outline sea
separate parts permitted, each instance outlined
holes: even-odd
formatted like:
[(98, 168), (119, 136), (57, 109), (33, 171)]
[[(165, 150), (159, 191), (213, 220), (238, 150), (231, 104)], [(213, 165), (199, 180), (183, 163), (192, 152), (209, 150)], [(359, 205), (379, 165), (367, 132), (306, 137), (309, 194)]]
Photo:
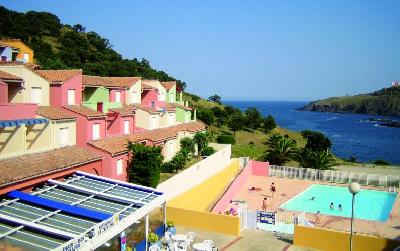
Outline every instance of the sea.
[(332, 150), (337, 156), (348, 160), (352, 155), (359, 162), (372, 162), (378, 159), (383, 159), (391, 164), (400, 165), (400, 128), (392, 128), (380, 126), (378, 122), (371, 122), (368, 118), (392, 119), (390, 120), (400, 121), (400, 117), (353, 114), (343, 114), (323, 112), (300, 111), (296, 109), (304, 106), (310, 102), (292, 101), (294, 102), (278, 101), (225, 101), (224, 105), (231, 105), (238, 108), (243, 111), (249, 107), (255, 107), (265, 116), (272, 115), (279, 126), (285, 128), (295, 131), (300, 131), (308, 129), (322, 132), (329, 137), (332, 143)]

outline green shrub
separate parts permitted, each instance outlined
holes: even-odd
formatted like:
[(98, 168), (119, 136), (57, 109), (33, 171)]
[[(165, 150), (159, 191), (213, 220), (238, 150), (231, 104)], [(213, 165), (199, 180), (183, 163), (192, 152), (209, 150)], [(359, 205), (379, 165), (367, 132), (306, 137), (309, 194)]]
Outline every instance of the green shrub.
[(202, 152), (202, 155), (205, 156), (209, 156), (215, 153), (216, 151), (213, 147), (209, 146), (208, 146), (204, 148)]
[(231, 135), (219, 135), (216, 140), (217, 140), (218, 143), (223, 144), (230, 144), (234, 145), (236, 142), (235, 137)]
[(159, 236), (155, 233), (151, 232), (150, 234), (149, 232), (148, 239), (149, 243), (150, 243), (154, 244), (158, 242), (159, 238)]
[(378, 165), (390, 165), (390, 163), (384, 160), (380, 159), (376, 160), (373, 162), (373, 164)]

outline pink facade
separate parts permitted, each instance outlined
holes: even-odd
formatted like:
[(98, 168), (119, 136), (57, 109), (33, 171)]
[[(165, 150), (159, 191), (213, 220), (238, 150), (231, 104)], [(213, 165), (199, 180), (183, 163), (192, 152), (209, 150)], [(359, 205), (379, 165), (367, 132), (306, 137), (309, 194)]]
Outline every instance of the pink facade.
[(68, 111), (72, 113), (77, 116), (76, 123), (76, 144), (83, 147), (87, 147), (87, 142), (93, 140), (93, 125), (97, 123), (99, 124), (100, 130), (100, 139), (102, 139), (106, 137), (106, 119), (104, 118), (94, 118), (92, 119), (77, 113), (71, 111), (66, 109)]
[(148, 107), (152, 107), (152, 103), (154, 103), (156, 108), (158, 105), (158, 94), (157, 90), (153, 89), (151, 90), (143, 90), (142, 94), (141, 95), (141, 103)]
[(0, 120), (8, 120), (23, 119), (27, 119), (36, 118), (37, 104), (25, 103), (2, 103), (4, 104), (0, 104)]
[[(121, 114), (117, 113), (111, 113), (111, 116), (108, 116), (107, 121), (107, 136), (115, 136), (127, 134), (132, 134), (134, 131), (135, 124), (134, 123), (134, 117), (133, 115), (125, 116), (121, 116)], [(125, 121), (128, 121), (129, 125), (129, 133), (125, 133)]]
[(8, 103), (8, 85), (5, 83), (0, 81), (0, 104), (3, 103)]
[(243, 187), (246, 183), (248, 179), (251, 175), (258, 176), (267, 176), (269, 169), (269, 163), (265, 162), (255, 161), (251, 160), (247, 165), (230, 185), (225, 194), (221, 197), (212, 210), (212, 212), (218, 213), (220, 212), (224, 212), (231, 201), (236, 195)]
[(60, 106), (58, 107), (70, 105), (68, 103), (68, 94), (69, 90), (74, 90), (75, 96), (75, 105), (80, 105), (82, 102), (82, 76), (83, 75), (79, 74), (72, 78), (63, 82), (62, 84), (51, 84), (50, 87), (50, 105), (53, 106)]
[(108, 101), (113, 102), (118, 102), (116, 99), (116, 93), (119, 92), (120, 94), (120, 99), (119, 103), (120, 102), (123, 104), (125, 104), (125, 97), (126, 93), (125, 89), (110, 89), (109, 98), (110, 100)]

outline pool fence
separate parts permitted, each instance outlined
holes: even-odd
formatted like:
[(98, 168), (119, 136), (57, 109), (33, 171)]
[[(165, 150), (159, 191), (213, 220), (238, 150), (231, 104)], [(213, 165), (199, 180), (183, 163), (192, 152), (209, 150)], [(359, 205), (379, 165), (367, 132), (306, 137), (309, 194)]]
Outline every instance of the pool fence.
[(319, 170), (307, 168), (301, 168), (284, 166), (270, 165), (269, 170), (269, 176), (289, 178), (294, 179), (298, 179), (313, 180), (340, 184), (344, 184), (353, 182), (357, 182), (361, 185), (368, 186), (372, 186), (388, 188), (395, 190), (394, 188), (400, 188), (400, 176), (378, 174), (362, 173), (348, 172), (336, 170)]

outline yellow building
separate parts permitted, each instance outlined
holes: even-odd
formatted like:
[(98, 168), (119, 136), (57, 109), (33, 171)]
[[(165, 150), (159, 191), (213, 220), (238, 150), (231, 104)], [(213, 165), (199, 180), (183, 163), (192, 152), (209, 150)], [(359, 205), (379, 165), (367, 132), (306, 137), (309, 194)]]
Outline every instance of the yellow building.
[(2, 39), (4, 40), (0, 40), (1, 43), (9, 45), (11, 47), (15, 48), (19, 50), (19, 52), (16, 57), (16, 61), (20, 61), (26, 63), (34, 63), (34, 51), (28, 46), (19, 39)]
[[(10, 94), (8, 98), (10, 103), (32, 103), (37, 104), (40, 106), (49, 106), (50, 102), (50, 82), (44, 78), (39, 75), (35, 70), (35, 65), (31, 64), (24, 64), (17, 62), (0, 62), (0, 70), (8, 73), (23, 79), (23, 85), (13, 85), (13, 87), (9, 85), (9, 90)], [(14, 88), (12, 91), (10, 88)]]

